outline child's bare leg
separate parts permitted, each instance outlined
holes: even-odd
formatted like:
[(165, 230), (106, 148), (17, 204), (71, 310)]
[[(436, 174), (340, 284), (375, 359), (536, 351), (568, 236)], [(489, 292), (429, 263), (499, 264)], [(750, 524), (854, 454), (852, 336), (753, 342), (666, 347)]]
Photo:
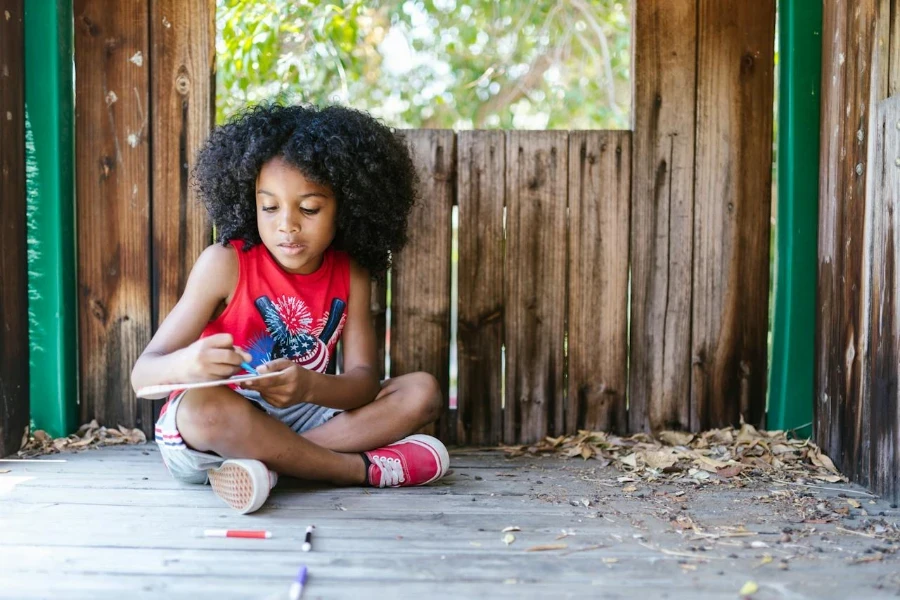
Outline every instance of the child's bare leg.
[(301, 435), (318, 446), (337, 452), (362, 452), (372, 450), (397, 441), (436, 420), (441, 412), (443, 400), (439, 386), (434, 377), (426, 373), (412, 373), (387, 380), (374, 401), (356, 410), (340, 413), (326, 423)]
[(322, 447), (298, 435), (284, 424), (255, 407), (246, 398), (227, 388), (205, 388), (188, 391), (181, 401), (176, 417), (176, 424), (182, 437), (188, 445), (199, 451), (214, 452), (226, 458), (248, 458), (260, 460), (271, 470), (303, 479), (324, 481), (348, 485), (364, 483), (366, 477), (364, 461), (359, 454), (343, 454)]

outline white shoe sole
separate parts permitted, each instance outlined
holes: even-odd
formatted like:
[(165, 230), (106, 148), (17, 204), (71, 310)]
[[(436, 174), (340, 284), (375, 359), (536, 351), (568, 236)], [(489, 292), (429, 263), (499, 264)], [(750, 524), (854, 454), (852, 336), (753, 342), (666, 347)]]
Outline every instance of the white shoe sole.
[(257, 460), (249, 459), (228, 459), (220, 467), (208, 470), (209, 481), (214, 493), (227, 504), (240, 513), (245, 514), (258, 510), (263, 504), (269, 495), (270, 485), (269, 471), (263, 463)]

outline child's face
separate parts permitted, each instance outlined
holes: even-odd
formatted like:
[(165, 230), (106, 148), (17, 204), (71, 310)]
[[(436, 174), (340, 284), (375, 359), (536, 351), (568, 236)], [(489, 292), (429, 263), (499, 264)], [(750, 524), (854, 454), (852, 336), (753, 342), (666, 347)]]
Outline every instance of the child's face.
[(278, 263), (287, 271), (292, 273), (307, 274), (314, 272), (321, 264), (323, 254), (335, 237), (337, 204), (331, 188), (310, 181), (297, 169), (278, 156), (263, 164), (257, 179), (256, 192), (257, 221), (259, 233), (263, 243)]

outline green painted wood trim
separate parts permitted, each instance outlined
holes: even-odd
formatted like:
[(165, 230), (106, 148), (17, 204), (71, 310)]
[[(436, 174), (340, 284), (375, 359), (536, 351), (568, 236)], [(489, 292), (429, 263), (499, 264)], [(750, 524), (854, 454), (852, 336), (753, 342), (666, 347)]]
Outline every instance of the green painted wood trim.
[(822, 0), (780, 0), (779, 5), (779, 21), (780, 93), (778, 109), (778, 197), (776, 227), (776, 250), (772, 358), (769, 385), (768, 429), (796, 430), (797, 437), (811, 437), (813, 416), (814, 382), (819, 158), (819, 129), (822, 31)]
[(77, 428), (77, 297), (76, 293), (77, 259), (75, 240), (74, 188), (74, 129), (73, 16), (71, 0), (25, 0), (25, 83), (27, 138), (26, 143), (28, 210), (28, 236), (30, 371), (31, 416), (34, 426), (56, 436), (68, 435)]

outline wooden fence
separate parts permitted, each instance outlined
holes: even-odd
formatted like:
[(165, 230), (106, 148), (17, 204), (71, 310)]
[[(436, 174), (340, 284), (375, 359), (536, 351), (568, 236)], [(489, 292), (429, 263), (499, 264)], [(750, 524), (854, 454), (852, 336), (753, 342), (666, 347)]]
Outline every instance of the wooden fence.
[(900, 354), (900, 310), (896, 269), (899, 264), (896, 213), (900, 190), (900, 97), (900, 33), (897, 29), (895, 0), (865, 0), (849, 4), (828, 0), (823, 5), (823, 65), (821, 122), (819, 248), (815, 424), (816, 440), (844, 474), (880, 494), (900, 501), (900, 412), (898, 408), (898, 358)]
[[(774, 1), (637, 0), (634, 23), (634, 131), (409, 131), (408, 136), (423, 185), (423, 202), (412, 212), (410, 245), (397, 257), (391, 284), (390, 363), (393, 374), (423, 369), (437, 375), (446, 393), (449, 385), (452, 209), (459, 210), (458, 409), (446, 410), (435, 430), (451, 444), (490, 444), (528, 441), (585, 428), (625, 432), (667, 428), (698, 429), (746, 420), (761, 425), (765, 401), (773, 73)], [(192, 262), (209, 239), (207, 226), (186, 181), (197, 147), (211, 126), (214, 64), (213, 3), (166, 0), (122, 3), (75, 1), (77, 173), (82, 418), (151, 429), (156, 406), (132, 397), (129, 370), (159, 321), (174, 304)], [(386, 330), (387, 290), (374, 290), (371, 310), (382, 341)]]
[(0, 81), (0, 458), (18, 449), (29, 421), (28, 389), (29, 385), (26, 243), (25, 138), (24, 56), (24, 5), (22, 0), (0, 0)]

